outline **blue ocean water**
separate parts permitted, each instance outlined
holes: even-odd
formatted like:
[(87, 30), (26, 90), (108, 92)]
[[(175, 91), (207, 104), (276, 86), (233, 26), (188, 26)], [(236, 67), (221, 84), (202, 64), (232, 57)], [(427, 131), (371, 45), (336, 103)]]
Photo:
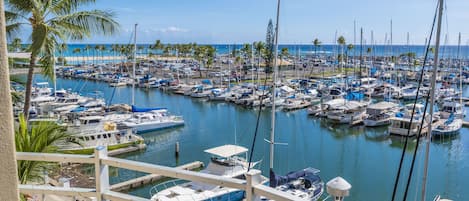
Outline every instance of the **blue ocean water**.
[[(398, 55), (409, 52), (414, 52), (419, 57), (423, 56), (425, 48), (421, 45), (373, 45), (375, 46), (367, 45), (355, 45), (355, 47), (347, 54), (359, 56), (361, 52), (363, 55), (384, 56)], [(116, 56), (119, 54), (110, 50), (112, 44), (69, 44), (67, 50), (62, 54), (65, 56), (94, 56), (92, 55), (101, 56)], [(310, 54), (316, 52), (326, 54), (333, 54), (341, 51), (340, 47), (336, 45), (327, 45), (329, 44), (322, 45), (317, 48), (311, 44), (293, 45), (295, 44), (279, 44), (279, 50), (283, 48), (288, 48), (290, 54), (295, 55), (302, 54), (300, 55)], [(235, 48), (238, 49), (242, 48), (243, 44), (212, 44), (215, 48), (218, 54), (226, 54)], [(457, 56), (458, 46), (440, 46), (441, 58), (455, 57)], [(138, 46), (142, 46), (143, 50), (137, 50), (138, 54), (158, 53), (157, 51), (149, 49), (150, 44), (138, 44)], [(469, 54), (469, 46), (461, 46), (460, 53), (461, 58), (466, 58)], [(98, 51), (93, 48), (97, 45), (104, 45), (106, 50), (102, 51)], [(79, 48), (81, 52), (77, 53), (72, 53), (75, 48)], [(85, 49), (86, 45), (92, 47), (87, 52)], [(368, 48), (373, 49), (370, 54), (366, 53)], [(346, 47), (344, 49), (344, 53), (348, 51)], [(171, 53), (175, 54), (175, 50)]]

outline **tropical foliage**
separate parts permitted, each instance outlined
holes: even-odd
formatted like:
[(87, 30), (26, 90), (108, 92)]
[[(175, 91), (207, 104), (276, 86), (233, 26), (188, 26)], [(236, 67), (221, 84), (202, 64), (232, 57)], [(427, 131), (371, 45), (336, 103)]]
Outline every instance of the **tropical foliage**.
[[(71, 136), (65, 130), (65, 128), (60, 126), (53, 122), (41, 122), (34, 124), (34, 126), (29, 127), (27, 121), (21, 113), (19, 117), (19, 122), (15, 130), (15, 139), (16, 151), (21, 152), (30, 152), (53, 153), (57, 152), (58, 150), (56, 143), (70, 139)], [(53, 168), (49, 163), (34, 161), (17, 161), (18, 170), (18, 174), (21, 184), (24, 184), (30, 181), (41, 181), (43, 171)]]
[(88, 6), (96, 0), (82, 0), (78, 1), (72, 0), (5, 0), (7, 9), (5, 13), (7, 24), (6, 28), (8, 36), (11, 37), (20, 31), (22, 26), (28, 26), (32, 29), (30, 34), (31, 42), (31, 46), (28, 50), (31, 52), (30, 63), (30, 68), (28, 72), (25, 100), (24, 115), (28, 117), (31, 94), (33, 71), (38, 58), (43, 67), (43, 73), (47, 76), (52, 77), (54, 68), (52, 68), (56, 49), (60, 48), (59, 44), (72, 40), (82, 40), (96, 34), (112, 35), (118, 31), (118, 24), (114, 19), (114, 13), (100, 10), (83, 10), (82, 6)]

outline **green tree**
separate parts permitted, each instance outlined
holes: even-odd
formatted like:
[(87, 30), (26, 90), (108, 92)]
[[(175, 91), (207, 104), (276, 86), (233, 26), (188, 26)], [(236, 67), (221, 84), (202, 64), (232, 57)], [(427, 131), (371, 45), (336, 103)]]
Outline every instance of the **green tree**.
[(320, 42), (318, 38), (316, 38), (313, 40), (313, 44), (315, 48), (315, 54), (317, 54), (317, 51), (318, 49), (321, 45), (321, 40)]
[[(16, 151), (21, 152), (31, 152), (50, 153), (54, 153), (58, 151), (57, 143), (71, 140), (71, 135), (66, 132), (64, 127), (62, 127), (53, 122), (48, 122), (46, 121), (37, 123), (33, 126), (29, 127), (27, 121), (21, 113), (19, 119), (19, 123), (15, 131), (15, 139)], [(21, 184), (25, 184), (30, 181), (38, 181), (42, 180), (43, 171), (51, 168), (51, 165), (47, 163), (38, 161), (18, 161), (17, 163), (19, 180)]]
[(289, 56), (289, 52), (288, 48), (285, 47), (281, 49), (280, 58), (281, 56), (280, 66), (282, 65), (282, 61)]
[(264, 51), (264, 59), (266, 67), (265, 73), (271, 73), (272, 71), (274, 55), (274, 39), (275, 33), (274, 33), (272, 20), (270, 19), (267, 27), (266, 38)]
[[(244, 59), (246, 59), (250, 61), (251, 63), (252, 61), (252, 48), (251, 44), (245, 43), (247, 44), (243, 44), (243, 45), (240, 51), (241, 51), (242, 54)], [(248, 67), (247, 65), (243, 65), (242, 70), (243, 68), (244, 74), (247, 74)]]
[(12, 42), (11, 43), (11, 47), (13, 50), (13, 51), (17, 52), (21, 51), (22, 45), (22, 40), (19, 38), (14, 38)]
[[(73, 54), (77, 54), (77, 55), (81, 53), (81, 48), (74, 48), (72, 51)], [(78, 59), (77, 60), (78, 62)]]
[[(337, 40), (337, 42), (339, 45), (341, 49), (341, 53), (339, 54), (338, 55), (338, 60), (340, 61), (341, 65), (343, 64), (344, 54), (343, 56), (344, 51), (344, 47), (346, 43), (346, 41), (344, 37), (342, 36), (340, 36)], [(341, 71), (343, 70), (342, 68)]]
[(56, 0), (52, 1), (38, 0), (6, 0), (6, 7), (10, 9), (5, 11), (7, 22), (6, 30), (10, 35), (20, 30), (21, 26), (26, 25), (31, 27), (31, 31), (30, 35), (31, 41), (31, 46), (28, 50), (31, 52), (30, 61), (30, 66), (28, 72), (25, 96), (25, 105), (23, 111), (26, 119), (28, 119), (30, 104), (33, 75), (37, 57), (43, 68), (43, 72), (47, 77), (52, 77), (53, 73), (53, 65), (54, 52), (58, 44), (70, 40), (81, 40), (89, 37), (95, 34), (101, 34), (110, 35), (118, 31), (118, 23), (113, 19), (114, 13), (110, 12), (98, 10), (85, 10), (81, 7), (87, 5), (95, 1)]

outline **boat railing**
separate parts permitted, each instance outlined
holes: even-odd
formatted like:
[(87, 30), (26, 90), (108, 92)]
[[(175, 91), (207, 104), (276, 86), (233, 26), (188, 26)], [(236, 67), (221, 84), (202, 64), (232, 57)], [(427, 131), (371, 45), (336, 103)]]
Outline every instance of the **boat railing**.
[(152, 187), (149, 192), (151, 197), (155, 195), (161, 191), (172, 187), (187, 183), (191, 182), (186, 180), (180, 179), (173, 179), (168, 181), (160, 183)]

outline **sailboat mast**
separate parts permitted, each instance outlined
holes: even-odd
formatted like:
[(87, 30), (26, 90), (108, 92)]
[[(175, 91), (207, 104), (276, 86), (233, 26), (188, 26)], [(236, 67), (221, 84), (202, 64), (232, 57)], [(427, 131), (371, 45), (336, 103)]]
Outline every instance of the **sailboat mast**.
[(135, 73), (137, 58), (136, 60), (137, 45), (136, 43), (137, 39), (137, 35), (136, 30), (137, 32), (137, 25), (139, 24), (135, 24), (134, 29), (134, 42), (133, 59), (134, 59), (132, 69), (133, 72), (132, 77), (133, 78), (132, 83), (132, 105), (136, 104), (135, 103)]
[(433, 116), (433, 108), (435, 101), (435, 95), (436, 77), (437, 71), (439, 64), (438, 55), (440, 44), (440, 39), (442, 19), (443, 7), (443, 0), (439, 0), (438, 24), (437, 28), (436, 37), (435, 51), (433, 71), (431, 82), (431, 86), (430, 91), (431, 89), (430, 116), (430, 122), (428, 126), (428, 130), (426, 138), (426, 145), (424, 165), (424, 169), (422, 187), (421, 201), (425, 201), (426, 193), (426, 188), (428, 172), (428, 166), (429, 152), (431, 136), (432, 127), (432, 123), (431, 123)]
[(463, 105), (462, 104), (462, 92), (463, 94), (462, 87), (462, 67), (460, 57), (461, 41), (461, 34), (459, 31), (458, 41), (457, 58), (457, 60), (459, 68), (459, 77), (460, 97), (459, 101), (462, 108)]
[(276, 103), (275, 105), (276, 89), (276, 83), (278, 71), (277, 67), (278, 51), (278, 38), (280, 6), (280, 0), (278, 0), (277, 6), (276, 25), (275, 29), (274, 46), (274, 53), (273, 70), (274, 74), (273, 78), (272, 95), (272, 112), (271, 124), (270, 145), (270, 162), (269, 166), (271, 171), (273, 171), (274, 160), (274, 153), (275, 133), (275, 109)]

